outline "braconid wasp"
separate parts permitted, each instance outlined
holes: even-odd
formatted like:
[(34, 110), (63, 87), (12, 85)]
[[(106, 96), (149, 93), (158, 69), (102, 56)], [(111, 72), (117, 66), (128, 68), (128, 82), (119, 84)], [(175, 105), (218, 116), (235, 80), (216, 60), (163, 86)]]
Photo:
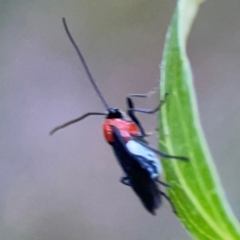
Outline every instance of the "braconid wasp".
[(163, 100), (155, 109), (151, 110), (135, 108), (132, 98), (137, 97), (143, 98), (148, 96), (145, 94), (134, 94), (127, 96), (127, 113), (130, 119), (127, 119), (124, 114), (119, 109), (110, 107), (109, 106), (99, 89), (92, 75), (80, 50), (71, 35), (65, 20), (63, 17), (63, 23), (65, 30), (81, 61), (88, 77), (99, 98), (107, 111), (107, 113), (99, 112), (89, 112), (76, 119), (66, 123), (53, 129), (50, 133), (51, 135), (57, 131), (79, 121), (80, 121), (89, 116), (96, 115), (102, 115), (106, 117), (103, 126), (103, 132), (105, 139), (111, 146), (120, 166), (123, 171), (123, 175), (119, 181), (124, 184), (131, 187), (140, 199), (145, 208), (154, 215), (156, 214), (156, 210), (161, 206), (162, 196), (169, 202), (174, 212), (176, 213), (174, 206), (168, 196), (160, 190), (159, 184), (169, 188), (169, 185), (159, 180), (162, 172), (162, 168), (159, 160), (155, 154), (156, 154), (163, 158), (172, 158), (184, 161), (188, 161), (188, 158), (179, 156), (173, 156), (166, 154), (151, 147), (145, 139), (147, 135), (144, 129), (135, 114), (135, 112), (150, 114), (152, 114), (160, 110), (161, 106), (164, 102)]

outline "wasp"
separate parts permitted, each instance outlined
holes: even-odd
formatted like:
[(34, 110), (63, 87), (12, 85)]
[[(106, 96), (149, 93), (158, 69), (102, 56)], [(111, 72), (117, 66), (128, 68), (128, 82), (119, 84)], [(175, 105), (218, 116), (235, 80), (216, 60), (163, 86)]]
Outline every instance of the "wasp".
[(164, 192), (160, 190), (160, 185), (167, 187), (171, 186), (165, 183), (158, 179), (162, 173), (162, 167), (159, 160), (156, 156), (156, 154), (163, 158), (171, 158), (184, 161), (188, 161), (188, 158), (180, 156), (171, 156), (155, 149), (149, 145), (145, 138), (148, 136), (136, 115), (136, 112), (149, 114), (153, 114), (161, 109), (161, 107), (165, 100), (161, 101), (159, 105), (154, 109), (150, 110), (146, 109), (136, 108), (133, 101), (134, 96), (142, 98), (147, 97), (147, 94), (134, 94), (127, 96), (127, 114), (130, 119), (126, 118), (126, 115), (118, 109), (109, 106), (99, 89), (79, 48), (75, 42), (68, 28), (65, 18), (62, 19), (66, 33), (77, 53), (88, 77), (99, 98), (107, 111), (106, 113), (100, 112), (89, 112), (76, 119), (70, 121), (53, 129), (50, 133), (51, 135), (57, 131), (72, 124), (80, 121), (90, 116), (99, 115), (105, 116), (105, 119), (103, 123), (103, 134), (107, 143), (110, 145), (123, 172), (120, 182), (132, 188), (141, 201), (143, 205), (151, 214), (156, 215), (156, 211), (161, 205), (163, 197), (169, 202), (174, 212), (176, 213), (175, 209), (169, 197)]

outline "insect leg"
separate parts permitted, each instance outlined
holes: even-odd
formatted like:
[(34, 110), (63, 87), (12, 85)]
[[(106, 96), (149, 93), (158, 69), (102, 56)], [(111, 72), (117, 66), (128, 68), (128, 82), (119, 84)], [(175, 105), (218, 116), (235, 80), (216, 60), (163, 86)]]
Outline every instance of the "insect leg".
[(150, 97), (154, 94), (155, 94), (158, 89), (158, 87), (155, 87), (154, 90), (150, 91), (146, 94), (131, 94), (127, 96), (130, 98), (136, 97), (141, 98), (146, 98)]
[(127, 175), (126, 174), (122, 174), (124, 175), (120, 178), (120, 182), (125, 185), (127, 186), (131, 186), (129, 182), (129, 179)]
[[(164, 99), (165, 100), (161, 100), (157, 107), (153, 109), (148, 109), (134, 108), (134, 105), (131, 106), (133, 107), (129, 109), (133, 112), (137, 112), (149, 114), (153, 114), (160, 110), (162, 106), (166, 101), (166, 99), (168, 95), (168, 93), (166, 93)], [(132, 98), (127, 98), (131, 101), (130, 102), (134, 103), (133, 102), (131, 99)], [(137, 94), (133, 95), (131, 96), (137, 96)]]
[(177, 212), (172, 201), (171, 200), (164, 192), (160, 191), (160, 193), (169, 203), (171, 207), (173, 212), (177, 215)]
[(150, 114), (152, 114), (158, 111), (166, 100), (168, 93), (165, 94), (165, 97), (156, 108), (152, 110), (144, 109), (135, 108), (134, 101), (133, 103), (132, 97), (136, 97), (145, 98), (152, 94), (152, 92), (151, 92), (147, 94), (133, 94), (129, 95), (126, 99), (127, 100), (128, 110), (127, 112), (129, 116), (132, 120), (132, 121), (136, 123), (139, 128), (141, 132), (143, 137), (147, 136), (148, 134), (145, 133), (145, 131), (140, 122), (134, 113), (135, 112), (140, 112)]
[(134, 113), (135, 112), (131, 110), (134, 109), (134, 104), (131, 98), (129, 97), (126, 98), (128, 107), (127, 113), (132, 120), (132, 121), (136, 123), (136, 124), (139, 128), (141, 132), (143, 138), (144, 136), (145, 138), (146, 134), (145, 131), (143, 127), (138, 119)]
[(51, 129), (50, 135), (54, 134), (57, 131), (70, 125), (79, 121), (80, 121), (89, 116), (96, 115), (102, 115), (100, 116), (105, 115), (106, 117), (106, 113), (94, 112), (91, 112), (87, 113), (76, 119), (70, 121), (59, 126), (58, 126), (52, 130)]
[(172, 186), (166, 183), (161, 181), (162, 180), (156, 179), (157, 182), (162, 185), (169, 188)]
[[(185, 161), (189, 161), (190, 160), (186, 157), (180, 156), (175, 156), (166, 154), (153, 148), (147, 144), (142, 141), (139, 141), (137, 142), (146, 148), (152, 151), (157, 154), (161, 157), (166, 158), (173, 158), (179, 160)], [(134, 137), (134, 136), (132, 137), (136, 139), (138, 139)]]

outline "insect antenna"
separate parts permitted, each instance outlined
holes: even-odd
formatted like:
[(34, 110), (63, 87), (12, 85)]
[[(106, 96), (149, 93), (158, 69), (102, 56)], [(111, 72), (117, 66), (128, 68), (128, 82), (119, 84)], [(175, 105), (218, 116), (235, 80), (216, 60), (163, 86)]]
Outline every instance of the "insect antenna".
[(94, 112), (91, 112), (87, 113), (78, 118), (65, 123), (61, 125), (56, 127), (52, 130), (51, 129), (50, 135), (52, 135), (57, 131), (66, 127), (70, 125), (80, 121), (89, 116), (98, 115), (102, 115), (100, 116), (105, 115), (106, 117), (106, 113)]
[(88, 66), (79, 48), (75, 42), (68, 28), (65, 18), (62, 18), (63, 24), (66, 32), (78, 55), (81, 61), (87, 75), (95, 90), (101, 101), (106, 109), (107, 111), (109, 108), (109, 107), (106, 101), (95, 82), (94, 78), (93, 78)]

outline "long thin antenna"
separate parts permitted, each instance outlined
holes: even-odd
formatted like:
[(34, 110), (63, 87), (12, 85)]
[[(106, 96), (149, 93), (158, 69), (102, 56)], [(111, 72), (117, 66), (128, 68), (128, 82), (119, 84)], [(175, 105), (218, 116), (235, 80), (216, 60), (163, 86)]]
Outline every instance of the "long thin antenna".
[(65, 18), (62, 18), (63, 24), (66, 32), (77, 53), (82, 63), (87, 75), (95, 90), (97, 94), (101, 100), (103, 104), (108, 111), (109, 107), (107, 103), (99, 89), (93, 77), (92, 76), (88, 66), (83, 56), (83, 55), (72, 37), (67, 25)]
[(91, 112), (87, 113), (78, 118), (65, 123), (61, 125), (56, 127), (52, 130), (51, 129), (50, 135), (52, 135), (57, 131), (66, 127), (70, 125), (80, 121), (89, 116), (96, 115), (102, 115), (100, 116), (105, 115), (106, 117), (106, 113), (94, 112)]

